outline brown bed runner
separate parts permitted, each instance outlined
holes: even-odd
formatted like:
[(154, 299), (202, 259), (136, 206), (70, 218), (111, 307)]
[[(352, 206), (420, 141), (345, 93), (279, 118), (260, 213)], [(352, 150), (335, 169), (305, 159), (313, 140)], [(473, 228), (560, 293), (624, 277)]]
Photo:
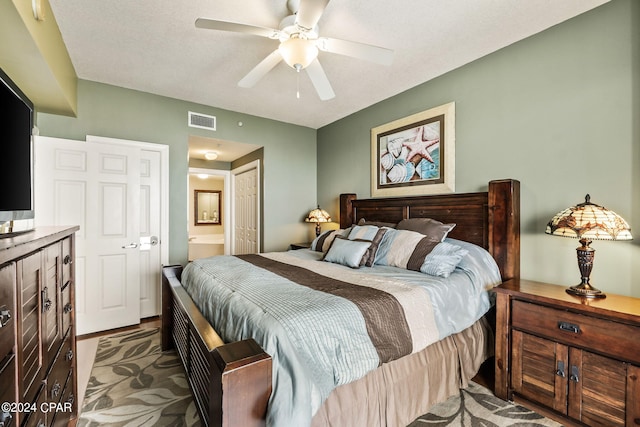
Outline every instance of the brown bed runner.
[(347, 299), (356, 305), (364, 317), (368, 334), (379, 356), (381, 363), (389, 362), (411, 353), (413, 347), (410, 331), (405, 317), (403, 308), (394, 296), (381, 290), (342, 281), (316, 273), (301, 267), (277, 261), (255, 254), (239, 255), (237, 257), (258, 267), (262, 268), (303, 286)]

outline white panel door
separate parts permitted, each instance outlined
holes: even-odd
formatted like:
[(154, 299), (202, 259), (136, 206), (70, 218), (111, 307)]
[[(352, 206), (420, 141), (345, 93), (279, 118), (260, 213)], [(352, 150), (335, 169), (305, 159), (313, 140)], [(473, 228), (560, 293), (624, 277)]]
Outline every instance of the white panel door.
[(257, 253), (259, 250), (259, 218), (258, 213), (259, 201), (258, 172), (254, 167), (253, 169), (234, 175), (234, 198), (235, 213), (234, 218), (234, 254), (242, 254)]
[(161, 294), (160, 286), (161, 270), (161, 247), (159, 237), (159, 231), (161, 227), (161, 216), (159, 212), (161, 204), (161, 152), (142, 149), (141, 153), (140, 182), (140, 255), (140, 318), (154, 317), (160, 314)]
[(141, 149), (119, 145), (97, 144), (37, 136), (35, 140), (35, 201), (36, 225), (81, 225), (76, 240), (76, 307), (77, 333), (82, 334), (110, 329), (139, 323), (141, 302), (139, 244), (141, 220)]

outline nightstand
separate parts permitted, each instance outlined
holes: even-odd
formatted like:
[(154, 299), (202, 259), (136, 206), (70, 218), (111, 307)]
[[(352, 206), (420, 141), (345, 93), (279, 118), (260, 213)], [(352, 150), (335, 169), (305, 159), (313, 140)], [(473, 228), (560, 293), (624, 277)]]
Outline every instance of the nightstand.
[(302, 243), (296, 243), (290, 244), (290, 250), (305, 249), (307, 249), (311, 247), (311, 243), (313, 242), (304, 242)]
[(565, 292), (566, 287), (519, 279), (510, 280), (495, 288), (496, 298), (496, 328), (495, 395), (506, 400), (514, 400), (561, 422), (576, 422), (588, 425), (627, 426), (640, 425), (640, 299), (611, 294), (605, 299), (586, 299), (572, 296)]

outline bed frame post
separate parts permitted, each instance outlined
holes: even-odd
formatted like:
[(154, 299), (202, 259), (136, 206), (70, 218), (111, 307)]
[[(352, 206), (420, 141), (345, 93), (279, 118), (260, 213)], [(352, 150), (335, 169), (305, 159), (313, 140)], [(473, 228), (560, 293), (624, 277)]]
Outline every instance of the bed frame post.
[(512, 179), (500, 180), (490, 181), (488, 190), (489, 224), (489, 251), (493, 256), (500, 268), (501, 275), (504, 280), (520, 277), (520, 182)]
[(354, 193), (344, 193), (340, 195), (340, 228), (344, 229), (350, 226), (355, 223), (355, 219), (353, 216), (353, 212), (352, 201), (357, 199), (357, 195)]

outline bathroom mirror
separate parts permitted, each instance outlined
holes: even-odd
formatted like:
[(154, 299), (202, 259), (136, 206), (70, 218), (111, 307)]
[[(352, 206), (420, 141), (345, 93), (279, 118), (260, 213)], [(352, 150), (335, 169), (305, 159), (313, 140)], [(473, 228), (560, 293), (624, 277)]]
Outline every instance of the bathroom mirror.
[(195, 207), (194, 211), (195, 215), (195, 225), (221, 225), (221, 191), (217, 190), (194, 190), (194, 197)]

